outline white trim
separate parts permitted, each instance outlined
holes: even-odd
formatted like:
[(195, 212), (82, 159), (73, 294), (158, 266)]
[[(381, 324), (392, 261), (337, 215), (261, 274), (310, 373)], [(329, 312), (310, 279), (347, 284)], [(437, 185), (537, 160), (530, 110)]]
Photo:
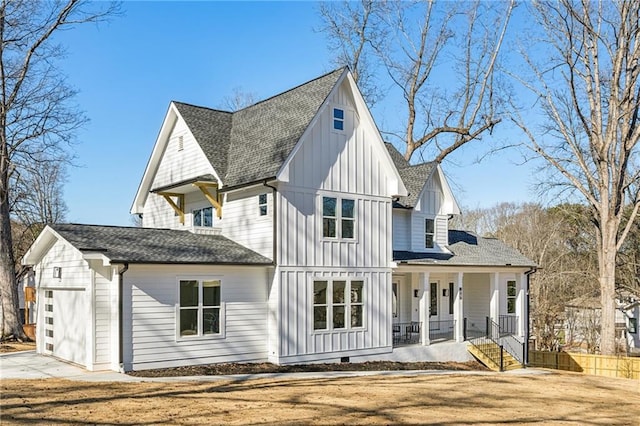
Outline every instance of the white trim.
[[(309, 304), (307, 308), (311, 311), (309, 317), (309, 330), (311, 330), (311, 335), (321, 335), (350, 332), (362, 332), (368, 330), (368, 325), (366, 319), (367, 288), (369, 284), (367, 277), (362, 276), (346, 277), (331, 277), (311, 276), (307, 284), (309, 289)], [(315, 282), (322, 282), (327, 282), (326, 317), (327, 324), (325, 329), (315, 329), (314, 318), (314, 310), (315, 306), (314, 293), (314, 288)], [(345, 302), (343, 305), (345, 308), (345, 328), (333, 328), (333, 308), (335, 304), (333, 301), (333, 284), (336, 280), (345, 282)], [(351, 284), (354, 280), (362, 282), (362, 300), (358, 303), (362, 307), (361, 314), (362, 326), (352, 327), (350, 321), (351, 303), (350, 299), (351, 291)]]
[[(201, 340), (213, 340), (226, 338), (226, 305), (223, 298), (223, 275), (216, 275), (200, 274), (198, 275), (184, 275), (176, 276), (175, 293), (175, 304), (174, 309), (175, 337), (177, 343), (184, 342), (189, 342)], [(182, 336), (180, 333), (180, 281), (198, 281), (198, 304), (196, 308), (198, 317), (198, 334), (191, 336)], [(205, 308), (202, 304), (202, 281), (218, 281), (220, 290), (219, 323), (219, 333), (215, 334), (200, 334), (203, 323), (202, 312)]]

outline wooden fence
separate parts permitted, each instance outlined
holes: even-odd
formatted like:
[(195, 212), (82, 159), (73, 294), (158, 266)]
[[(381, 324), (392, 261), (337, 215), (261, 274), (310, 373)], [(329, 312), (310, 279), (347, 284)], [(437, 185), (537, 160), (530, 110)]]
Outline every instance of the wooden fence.
[(608, 356), (577, 353), (557, 352), (535, 351), (529, 351), (529, 366), (579, 372), (595, 375), (613, 377), (640, 379), (640, 357)]

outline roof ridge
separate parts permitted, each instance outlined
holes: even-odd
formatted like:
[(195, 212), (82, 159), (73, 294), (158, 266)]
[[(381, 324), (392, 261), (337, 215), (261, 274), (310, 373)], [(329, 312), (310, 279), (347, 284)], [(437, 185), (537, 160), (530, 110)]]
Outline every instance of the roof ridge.
[(233, 114), (246, 110), (253, 107), (267, 102), (285, 94), (291, 92), (304, 86), (319, 80), (339, 71), (343, 71), (349, 67), (344, 66), (343, 67), (335, 69), (322, 75), (307, 81), (284, 91), (276, 94), (247, 106), (243, 108), (233, 112)]
[(161, 228), (147, 227), (133, 226), (111, 225), (88, 224), (68, 222), (66, 223), (60, 223), (50, 224), (49, 226), (53, 227), (63, 225), (84, 226), (88, 227), (103, 228), (107, 228), (130, 229), (135, 229), (156, 230), (170, 230), (181, 231), (169, 228)]
[(224, 113), (232, 115), (234, 112), (205, 106), (197, 105), (191, 103), (174, 100), (171, 100), (172, 103), (174, 103), (192, 107), (196, 108), (205, 109), (211, 111)]

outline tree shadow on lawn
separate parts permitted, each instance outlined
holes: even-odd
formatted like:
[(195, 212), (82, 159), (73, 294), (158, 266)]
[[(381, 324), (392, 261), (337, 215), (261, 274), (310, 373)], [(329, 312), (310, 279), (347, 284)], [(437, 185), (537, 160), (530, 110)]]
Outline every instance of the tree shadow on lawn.
[(196, 422), (269, 424), (384, 423), (458, 424), (544, 422), (578, 422), (582, 424), (630, 424), (640, 413), (627, 391), (626, 400), (621, 388), (613, 386), (607, 393), (618, 391), (619, 395), (611, 405), (587, 398), (590, 388), (572, 392), (574, 381), (563, 376), (547, 387), (547, 376), (449, 375), (445, 376), (373, 376), (358, 378), (330, 378), (234, 381), (207, 383), (98, 383), (63, 381), (9, 381), (3, 384), (1, 422), (38, 423), (46, 422), (74, 424), (96, 423), (123, 424), (192, 423)]

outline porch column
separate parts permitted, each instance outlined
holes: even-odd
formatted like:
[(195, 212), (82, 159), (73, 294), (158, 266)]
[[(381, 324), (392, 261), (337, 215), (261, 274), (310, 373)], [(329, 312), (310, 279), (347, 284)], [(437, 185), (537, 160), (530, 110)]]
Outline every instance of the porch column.
[(489, 315), (491, 320), (496, 323), (499, 323), (500, 307), (499, 277), (500, 273), (490, 273), (490, 304)]
[(456, 275), (454, 285), (454, 295), (450, 295), (450, 297), (455, 297), (454, 300), (453, 311), (455, 323), (455, 332), (454, 337), (457, 342), (464, 342), (464, 320), (463, 297), (463, 273), (459, 271)]
[(516, 314), (518, 318), (517, 331), (517, 335), (521, 337), (525, 337), (526, 327), (526, 320), (528, 316), (526, 312), (526, 297), (527, 277), (525, 273), (517, 274), (517, 286), (516, 309)]
[(430, 275), (428, 271), (423, 273), (419, 273), (418, 278), (418, 284), (421, 291), (421, 297), (419, 303), (419, 317), (422, 324), (421, 329), (421, 340), (423, 345), (430, 345), (429, 327), (430, 309), (430, 290), (429, 279)]

